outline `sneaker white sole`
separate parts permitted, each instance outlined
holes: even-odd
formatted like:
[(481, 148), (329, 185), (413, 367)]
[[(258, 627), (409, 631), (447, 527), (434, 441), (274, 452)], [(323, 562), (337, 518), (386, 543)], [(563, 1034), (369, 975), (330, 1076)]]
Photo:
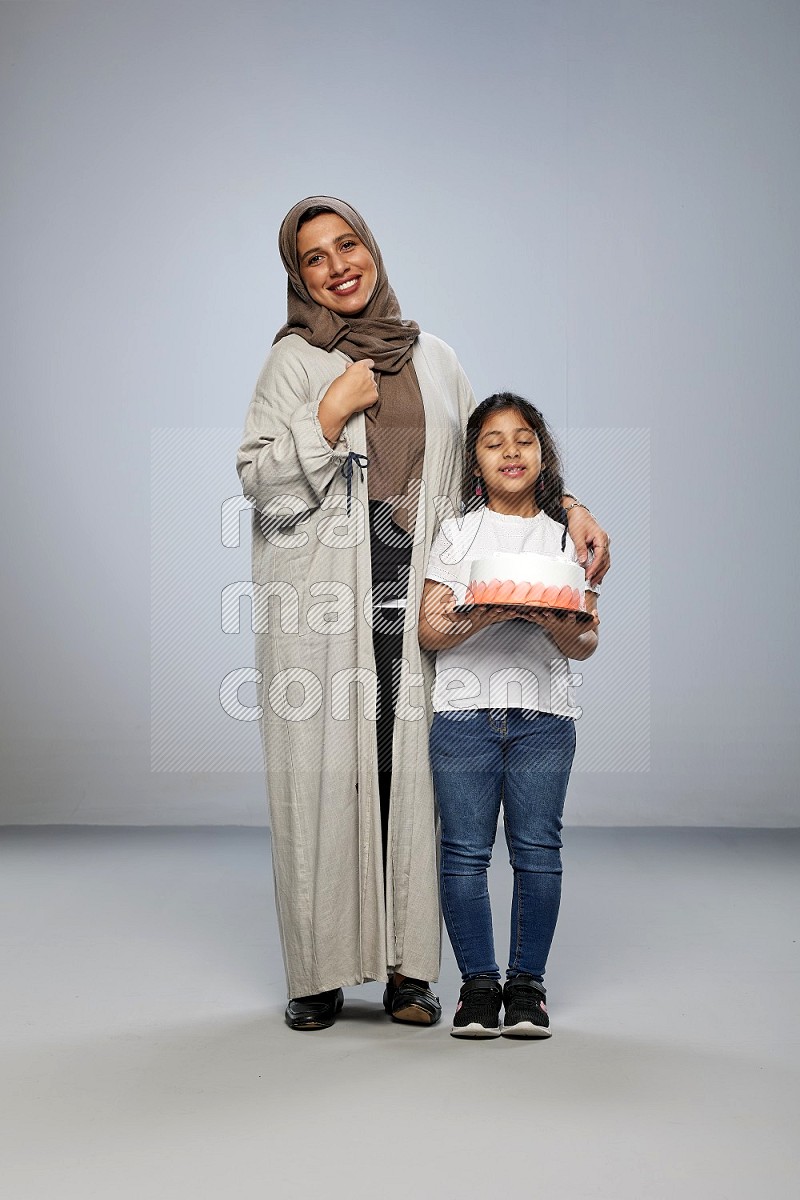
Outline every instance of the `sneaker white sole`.
[(473, 1022), (468, 1025), (460, 1027), (451, 1027), (451, 1036), (455, 1037), (476, 1039), (485, 1038), (494, 1038), (500, 1036), (502, 1031), (499, 1026), (495, 1028), (486, 1027), (477, 1022)]
[(504, 1025), (501, 1032), (503, 1036), (514, 1038), (546, 1038), (552, 1036), (552, 1030), (548, 1027), (539, 1026), (529, 1021), (523, 1021), (511, 1026)]

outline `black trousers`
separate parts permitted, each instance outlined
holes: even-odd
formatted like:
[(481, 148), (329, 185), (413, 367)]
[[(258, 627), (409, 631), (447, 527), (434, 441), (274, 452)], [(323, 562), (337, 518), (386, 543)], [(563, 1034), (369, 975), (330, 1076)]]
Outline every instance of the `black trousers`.
[(378, 682), (377, 741), (383, 860), (385, 875), (392, 767), (392, 744), (399, 675), (398, 666), (402, 653), (404, 610), (381, 607), (381, 602), (407, 595), (410, 564), (413, 550), (413, 537), (394, 523), (392, 507), (388, 501), (369, 499), (370, 545), (373, 588), (373, 644)]
[(385, 877), (392, 773), (392, 747), (395, 713), (398, 691), (400, 662), (402, 658), (403, 628), (406, 610), (396, 609), (376, 608), (374, 612), (373, 631), (373, 641), (378, 687), (377, 743), (379, 791), (381, 818), (383, 865)]

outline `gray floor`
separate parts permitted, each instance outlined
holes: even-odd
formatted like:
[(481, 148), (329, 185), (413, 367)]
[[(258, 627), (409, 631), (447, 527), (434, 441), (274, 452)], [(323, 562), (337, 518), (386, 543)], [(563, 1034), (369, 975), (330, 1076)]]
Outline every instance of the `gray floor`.
[[(5, 829), (0, 868), (0, 936), (3, 946), (1, 1131), (3, 1200), (134, 1200), (257, 1200), (300, 1197), (397, 1198), (539, 1196), (560, 1200), (691, 1198), (793, 1200), (800, 1195), (798, 1066), (800, 831), (568, 829), (565, 897), (547, 982), (556, 1035), (546, 1043), (459, 1042), (449, 1037), (447, 1021), (431, 1031), (394, 1026), (383, 1017), (377, 984), (351, 990), (337, 1026), (317, 1034), (293, 1034), (282, 1024), (283, 982), (272, 903), (266, 832), (252, 829)], [(492, 886), (500, 932), (508, 899), (508, 867), (498, 851)], [(449, 1017), (459, 983), (448, 946), (439, 989)]]

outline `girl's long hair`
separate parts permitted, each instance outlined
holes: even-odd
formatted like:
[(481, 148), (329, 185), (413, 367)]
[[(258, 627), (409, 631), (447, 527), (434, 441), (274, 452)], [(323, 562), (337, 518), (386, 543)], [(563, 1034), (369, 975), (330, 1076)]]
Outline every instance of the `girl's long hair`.
[(488, 499), (484, 484), (481, 497), (476, 495), (475, 488), (479, 471), (476, 450), (477, 441), (486, 419), (492, 414), (513, 408), (537, 436), (540, 444), (542, 467), (540, 476), (536, 483), (535, 498), (538, 508), (566, 527), (567, 519), (561, 502), (564, 494), (563, 470), (559, 453), (553, 436), (542, 414), (533, 404), (516, 394), (505, 392), (490, 396), (479, 404), (469, 418), (466, 429), (464, 467), (462, 481), (462, 508), (464, 512), (474, 511), (484, 506)]

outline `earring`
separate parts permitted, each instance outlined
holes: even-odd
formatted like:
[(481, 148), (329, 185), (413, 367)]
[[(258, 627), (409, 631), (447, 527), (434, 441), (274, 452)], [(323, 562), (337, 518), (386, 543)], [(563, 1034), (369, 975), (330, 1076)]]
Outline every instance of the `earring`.
[(476, 479), (474, 492), (476, 497), (480, 498), (482, 495), (481, 477), (477, 475)]

